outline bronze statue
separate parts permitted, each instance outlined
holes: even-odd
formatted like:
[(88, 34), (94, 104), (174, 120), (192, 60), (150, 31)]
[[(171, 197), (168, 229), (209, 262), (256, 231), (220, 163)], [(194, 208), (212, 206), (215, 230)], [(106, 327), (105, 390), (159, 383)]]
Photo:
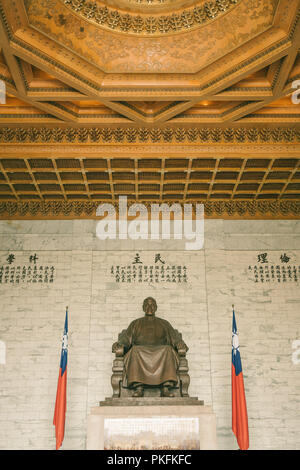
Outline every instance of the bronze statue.
[[(149, 297), (144, 300), (143, 307), (145, 316), (135, 320), (120, 334), (117, 342), (113, 344), (112, 351), (115, 352), (117, 357), (123, 357), (122, 386), (133, 390), (132, 396), (141, 398), (144, 394), (144, 388), (151, 386), (160, 386), (162, 396), (167, 397), (173, 397), (174, 395), (171, 390), (182, 385), (177, 383), (180, 381), (179, 376), (179, 371), (184, 372), (182, 381), (184, 392), (179, 396), (188, 396), (187, 389), (189, 382), (189, 377), (186, 372), (188, 371), (185, 355), (188, 350), (186, 344), (182, 341), (181, 334), (171, 326), (169, 322), (161, 318), (155, 317), (157, 306), (155, 299)], [(114, 391), (114, 396), (118, 396), (117, 392)], [(180, 362), (183, 367), (179, 368)]]

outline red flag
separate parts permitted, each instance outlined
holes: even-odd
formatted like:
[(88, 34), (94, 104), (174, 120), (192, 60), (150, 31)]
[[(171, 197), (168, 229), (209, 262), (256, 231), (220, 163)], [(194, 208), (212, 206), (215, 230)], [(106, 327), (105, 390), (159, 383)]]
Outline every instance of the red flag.
[(65, 320), (64, 333), (62, 343), (61, 357), (58, 381), (54, 415), (53, 422), (55, 427), (56, 441), (56, 451), (61, 447), (64, 437), (65, 425), (66, 403), (67, 379), (67, 366), (68, 344), (68, 310), (67, 308)]
[(249, 438), (248, 421), (246, 401), (241, 360), (239, 349), (239, 345), (234, 310), (233, 312), (232, 335), (232, 362), (231, 373), (232, 395), (232, 429), (237, 439), (240, 450), (247, 450), (249, 447)]

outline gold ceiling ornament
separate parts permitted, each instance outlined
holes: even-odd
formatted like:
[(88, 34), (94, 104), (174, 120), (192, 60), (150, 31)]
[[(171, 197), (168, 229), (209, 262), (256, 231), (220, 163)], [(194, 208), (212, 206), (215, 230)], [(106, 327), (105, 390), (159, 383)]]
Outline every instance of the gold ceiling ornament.
[[(253, 218), (257, 219), (262, 218), (299, 218), (300, 214), (300, 202), (296, 201), (212, 201), (208, 202), (200, 200), (191, 204), (195, 210), (195, 204), (200, 203), (204, 204), (204, 209), (205, 217), (218, 218), (245, 218), (249, 219)], [(41, 201), (35, 202), (0, 202), (0, 219), (15, 218), (47, 218), (47, 219), (84, 217), (97, 219), (96, 212), (97, 208), (101, 202), (108, 202), (105, 200), (84, 202), (80, 201), (64, 202), (66, 201), (57, 201), (45, 202)], [(150, 207), (151, 202), (143, 201), (143, 203), (146, 207)], [(118, 211), (118, 202), (113, 204)], [(182, 200), (177, 203), (182, 205)]]
[(72, 143), (144, 143), (148, 142), (153, 143), (267, 143), (296, 143), (300, 142), (300, 132), (298, 127), (274, 127), (270, 128), (266, 127), (260, 128), (253, 127), (247, 128), (200, 128), (196, 127), (186, 128), (173, 128), (167, 127), (162, 129), (158, 128), (135, 128), (131, 127), (125, 128), (115, 128), (97, 127), (79, 128), (69, 127), (65, 128), (59, 127), (48, 128), (42, 127), (0, 127), (0, 143), (61, 143), (65, 142)]
[[(175, 1), (165, 0), (162, 2), (155, 0), (151, 2), (147, 0), (123, 0), (116, 1), (100, 0), (59, 0), (66, 6), (82, 18), (103, 28), (112, 31), (130, 34), (148, 36), (159, 36), (167, 34), (172, 34), (190, 31), (208, 23), (227, 13), (239, 4), (242, 0), (220, 0), (189, 2), (191, 1)], [(166, 11), (159, 8), (159, 4), (166, 6), (165, 3), (170, 7)], [(146, 6), (154, 6), (155, 3), (156, 10), (149, 10)], [(134, 9), (134, 1), (136, 1), (136, 6)], [(188, 5), (194, 3), (192, 7)]]

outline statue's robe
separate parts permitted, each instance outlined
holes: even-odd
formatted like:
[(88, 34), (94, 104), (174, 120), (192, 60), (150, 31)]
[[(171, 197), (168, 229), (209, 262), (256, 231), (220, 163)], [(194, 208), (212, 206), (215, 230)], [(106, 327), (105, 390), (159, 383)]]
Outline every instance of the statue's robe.
[(155, 385), (159, 385), (165, 382), (172, 381), (176, 384), (178, 380), (177, 372), (179, 361), (178, 355), (176, 351), (176, 346), (181, 339), (180, 335), (166, 320), (152, 316), (146, 316), (133, 321), (125, 331), (119, 336), (119, 342), (124, 345), (126, 353), (124, 359), (124, 368), (123, 385), (129, 387), (136, 383), (140, 383), (151, 386)]

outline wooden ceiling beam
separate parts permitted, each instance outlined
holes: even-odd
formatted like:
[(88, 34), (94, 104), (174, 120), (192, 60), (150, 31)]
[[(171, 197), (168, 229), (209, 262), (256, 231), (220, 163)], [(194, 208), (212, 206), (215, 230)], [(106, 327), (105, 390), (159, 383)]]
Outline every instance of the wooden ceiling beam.
[[(16, 91), (10, 88), (10, 91), (14, 96), (27, 103), (41, 110), (67, 122), (72, 122), (77, 120), (70, 113), (60, 108), (56, 104), (48, 103), (40, 103), (27, 97), (26, 75), (22, 69), (22, 62), (19, 57), (15, 57), (10, 48), (10, 43), (3, 25), (0, 20), (0, 41), (7, 66), (8, 66), (16, 87)], [(29, 66), (29, 63), (26, 70), (27, 78), (30, 73)]]
[(234, 185), (230, 199), (234, 199), (234, 194), (235, 196), (239, 183), (241, 182), (241, 178), (244, 171), (246, 167), (247, 160), (245, 159), (242, 164), (242, 165), (239, 170), (239, 173)]
[(47, 113), (52, 115), (60, 120), (62, 120), (68, 123), (72, 123), (77, 121), (77, 118), (65, 109), (58, 106), (57, 104), (49, 102), (38, 102), (31, 99), (26, 95), (17, 92), (11, 91), (11, 92), (15, 97), (28, 104)]
[(80, 171), (82, 175), (83, 179), (83, 182), (85, 186), (85, 192), (88, 196), (88, 199), (91, 200), (91, 194), (89, 188), (88, 181), (86, 175), (86, 170), (83, 163), (83, 158), (79, 158), (80, 166)]
[(223, 102), (234, 101), (262, 101), (269, 98), (273, 98), (273, 93), (270, 87), (269, 91), (264, 90), (260, 91), (253, 85), (253, 91), (250, 91), (250, 86), (248, 91), (243, 89), (240, 91), (236, 90), (228, 91), (227, 89), (217, 94), (209, 95), (205, 96), (205, 98), (201, 98), (201, 102), (204, 99), (208, 101), (219, 101)]
[[(280, 57), (285, 55), (290, 48), (290, 45), (279, 52), (275, 52), (275, 59), (268, 56), (265, 60), (258, 65), (257, 64), (253, 65), (246, 73), (244, 68), (243, 70), (235, 79), (229, 77), (228, 80), (225, 84), (221, 85), (212, 86), (210, 90), (217, 99), (218, 94), (225, 90), (229, 87), (239, 82), (248, 75), (250, 75), (272, 63), (273, 62), (278, 60), (278, 53)], [(217, 118), (212, 118), (210, 122), (227, 122), (232, 120), (234, 121), (247, 114), (254, 111), (259, 109), (274, 100), (274, 96), (272, 92), (268, 97), (261, 101), (248, 104), (236, 111), (235, 109), (224, 118), (219, 119)], [(197, 100), (195, 99), (189, 101), (184, 110), (186, 110), (190, 108), (199, 101), (199, 98)], [(205, 94), (200, 99), (201, 100), (207, 99), (209, 95)], [(192, 122), (195, 122), (196, 117), (194, 117)], [(201, 118), (207, 120), (207, 116), (206, 118)]]
[(60, 91), (54, 88), (52, 90), (48, 89), (44, 91), (33, 91), (35, 87), (30, 87), (27, 92), (27, 96), (32, 100), (41, 102), (44, 101), (78, 101), (80, 100), (89, 101), (94, 99), (77, 91)]
[(162, 203), (163, 201), (163, 186), (164, 182), (165, 166), (165, 159), (162, 160), (161, 171), (160, 185), (159, 194), (159, 202)]
[(256, 200), (261, 192), (261, 190), (266, 181), (271, 169), (272, 169), (275, 159), (276, 158), (271, 158), (269, 163), (267, 167), (267, 168), (263, 169), (265, 170), (265, 172), (264, 176), (260, 182), (257, 190), (255, 193), (254, 199)]
[(281, 61), (281, 65), (279, 74), (273, 89), (274, 98), (276, 99), (282, 95), (285, 86), (288, 80), (292, 68), (295, 63), (300, 45), (300, 23), (299, 21), (297, 28), (294, 41), (288, 55)]
[(280, 199), (282, 199), (282, 196), (285, 192), (288, 186), (292, 181), (295, 175), (300, 168), (300, 158), (298, 162), (295, 166), (294, 169), (291, 170), (290, 175), (284, 183), (285, 183), (280, 193), (279, 198)]
[(7, 172), (2, 163), (0, 158), (0, 170), (4, 176), (5, 180), (5, 182), (9, 187), (11, 191), (12, 195), (13, 194), (17, 201), (20, 201), (20, 199), (16, 191), (7, 174)]
[(19, 65), (21, 69), (26, 84), (26, 88), (27, 92), (28, 92), (30, 85), (33, 79), (33, 72), (31, 64), (30, 64), (27, 62), (20, 59), (19, 60)]
[(60, 190), (60, 194), (62, 194), (65, 201), (67, 201), (67, 198), (66, 193), (64, 189), (63, 182), (60, 175), (60, 172), (57, 166), (56, 160), (53, 156), (51, 159), (53, 168), (57, 178), (58, 184), (59, 182)]
[(192, 158), (189, 158), (187, 170), (186, 168), (186, 177), (184, 189), (183, 194), (183, 202), (186, 202), (187, 198), (188, 187), (190, 182), (190, 177), (192, 169)]
[[(66, 72), (68, 67), (64, 66), (64, 70), (59, 69), (39, 55), (35, 56), (34, 52), (28, 50), (21, 45), (21, 40), (16, 43), (11, 40), (11, 48), (14, 54), (38, 67), (39, 67), (59, 80), (67, 84), (81, 93), (87, 95), (92, 99), (98, 99), (109, 106), (111, 99), (117, 99), (122, 101), (122, 89), (117, 89), (114, 94), (109, 96), (104, 86), (100, 93), (78, 79), (74, 78), (74, 74)], [(251, 65), (246, 66), (231, 74), (229, 73), (230, 69), (228, 64), (228, 71), (223, 74), (227, 77), (220, 84), (219, 82), (203, 90), (198, 92), (196, 97), (192, 95), (196, 103), (202, 97), (204, 98), (213, 94), (215, 95), (241, 80), (241, 79), (280, 58), (285, 54), (289, 47), (289, 44), (284, 44), (278, 50), (272, 51), (262, 60), (260, 58)], [(188, 86), (183, 95), (181, 91), (177, 93), (175, 88), (172, 92), (172, 99), (176, 98), (182, 101), (189, 98)], [(165, 100), (167, 96), (163, 89), (166, 85), (162, 82), (160, 91), (156, 93), (151, 90), (151, 98), (147, 92), (144, 99), (154, 99), (153, 95), (160, 95)], [(137, 92), (141, 96), (141, 92), (131, 91), (127, 88), (124, 92), (123, 100), (133, 99)], [(122, 107), (122, 112), (126, 111)]]
[[(101, 103), (103, 104), (107, 107), (113, 110), (127, 118), (129, 121), (138, 122), (136, 123), (143, 122), (143, 121), (138, 113), (130, 108), (125, 106), (121, 103), (115, 102), (117, 101), (112, 101), (104, 99), (104, 101), (102, 98)], [(100, 98), (97, 96), (92, 97), (90, 96), (90, 98), (96, 99)]]
[[(154, 120), (150, 118), (146, 118), (142, 116), (137, 112), (128, 107), (121, 104), (122, 103), (115, 102), (105, 99), (98, 93), (91, 94), (89, 89), (81, 89), (77, 91), (83, 93), (91, 99), (101, 99), (101, 102), (110, 108), (116, 111), (132, 121), (142, 125), (153, 124), (153, 122), (165, 122), (178, 114), (191, 107), (199, 101), (199, 97), (195, 98), (191, 101), (186, 102), (172, 108), (158, 117)], [(220, 86), (218, 92), (222, 91), (227, 88), (231, 84), (242, 79), (240, 74), (234, 81), (231, 80), (223, 85), (221, 89)], [(64, 115), (64, 113), (55, 114), (56, 116), (64, 120), (77, 121), (69, 115), (69, 116)], [(48, 108), (47, 112), (52, 113), (55, 111), (55, 105), (51, 110)], [(74, 82), (73, 79), (69, 81), (69, 85), (74, 87)], [(203, 98), (210, 96), (211, 95), (203, 94)], [(51, 70), (51, 74), (55, 76), (55, 71)], [(61, 76), (56, 76), (59, 80), (63, 80)], [(45, 71), (50, 72), (49, 68), (47, 66)], [(259, 65), (265, 67), (265, 63)], [(253, 69), (249, 72), (252, 73)], [(244, 76), (243, 72), (242, 76)]]
[(114, 183), (112, 173), (111, 161), (109, 158), (107, 161), (107, 170), (109, 177), (110, 193), (112, 197), (112, 201), (114, 204), (116, 197), (115, 199)]
[(31, 178), (32, 182), (33, 186), (34, 185), (36, 193), (37, 193), (41, 200), (44, 200), (43, 196), (41, 192), (38, 184), (35, 178), (31, 167), (27, 159), (24, 160), (26, 165), (27, 171)]
[(223, 122), (227, 123), (229, 122), (238, 120), (262, 108), (266, 106), (274, 100), (269, 98), (269, 99), (259, 102), (254, 102), (244, 104), (241, 108), (237, 109), (235, 109), (224, 118)]
[[(291, 41), (283, 42), (277, 40), (277, 47), (275, 42), (269, 52), (262, 57), (258, 54), (246, 57), (237, 66), (228, 60), (226, 63), (226, 69), (222, 71), (222, 75), (218, 81), (215, 77), (212, 81), (211, 85), (205, 87), (205, 92), (204, 90), (201, 96), (216, 95), (244, 79), (269, 65), (287, 55), (291, 47)], [(238, 49), (234, 54), (238, 57)], [(208, 83), (209, 85), (209, 78)]]
[(47, 59), (43, 56), (33, 49), (30, 51), (22, 45), (21, 41), (15, 42), (10, 40), (10, 47), (12, 51), (15, 55), (28, 62), (32, 65), (44, 71), (63, 83), (67, 84), (71, 88), (84, 95), (90, 96), (93, 99), (99, 99), (99, 96), (96, 94), (94, 89), (83, 80), (80, 80), (80, 78), (75, 77), (71, 70), (67, 70), (69, 69), (65, 66), (61, 67), (56, 66), (51, 62), (57, 60), (55, 57)]
[(42, 143), (26, 143), (26, 145), (15, 143), (1, 143), (1, 159), (11, 159), (34, 158), (45, 159), (54, 157), (57, 158), (81, 158), (83, 151), (87, 159), (105, 159), (109, 158), (134, 159), (138, 158), (153, 159), (159, 158), (163, 161), (167, 159), (184, 159), (188, 160), (191, 156), (195, 158), (215, 159), (215, 155), (220, 155), (224, 158), (268, 159), (272, 158), (279, 159), (299, 158), (300, 148), (300, 143), (295, 142), (291, 143), (254, 143), (251, 145), (247, 140), (245, 143), (213, 143), (209, 142), (205, 143), (182, 143), (178, 146), (175, 144), (166, 143), (157, 145), (149, 145), (148, 142), (120, 145), (119, 143), (103, 144), (99, 143), (93, 144), (68, 143), (64, 142), (60, 144), (49, 143), (45, 145)]
[(8, 39), (2, 22), (0, 20), (0, 42), (2, 50), (5, 60), (15, 84), (15, 86), (19, 93), (26, 94), (27, 89), (26, 88), (26, 84), (24, 80), (24, 76), (22, 73), (19, 63), (20, 59), (15, 57), (12, 53), (9, 47), (9, 39)]
[(178, 104), (161, 113), (154, 119), (154, 123), (156, 124), (166, 122), (194, 106), (195, 102), (195, 100), (191, 101), (186, 101)]
[[(118, 102), (113, 102), (107, 99), (103, 99), (100, 94), (89, 86), (80, 81), (75, 79), (72, 73), (66, 72), (66, 66), (63, 72), (47, 61), (42, 59), (43, 58), (36, 59), (33, 53), (26, 50), (25, 48), (23, 51), (20, 45), (15, 46), (12, 41), (11, 46), (16, 54), (26, 60), (31, 64), (42, 69), (45, 72), (50, 74), (59, 80), (65, 83), (74, 89), (76, 89), (78, 93), (88, 97), (92, 100), (100, 100), (106, 106), (118, 112), (131, 121), (139, 122), (142, 121), (137, 113), (135, 113)], [(75, 121), (78, 119), (70, 119)], [(42, 101), (38, 102), (42, 104)], [(13, 48), (16, 47), (16, 50)]]

